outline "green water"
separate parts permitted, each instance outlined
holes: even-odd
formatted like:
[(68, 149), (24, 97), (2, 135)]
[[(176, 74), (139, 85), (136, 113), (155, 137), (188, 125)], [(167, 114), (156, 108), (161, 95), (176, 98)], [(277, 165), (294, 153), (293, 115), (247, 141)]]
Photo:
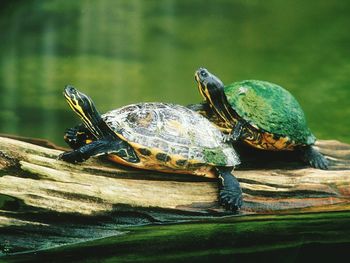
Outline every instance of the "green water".
[(81, 244), (76, 244), (45, 250), (5, 257), (3, 262), (133, 262), (246, 262), (266, 262), (270, 263), (277, 262), (331, 262), (336, 258), (345, 258), (349, 255), (350, 241), (349, 231), (350, 212), (336, 212), (330, 213), (289, 215), (233, 217), (182, 224), (158, 225), (128, 228), (126, 234), (92, 241)]
[(309, 125), (317, 137), (323, 139), (336, 139), (350, 143), (350, 36), (348, 28), (350, 24), (350, 2), (341, 0), (334, 1), (274, 0), (265, 1), (251, 0), (222, 0), (218, 1), (176, 0), (149, 1), (135, 0), (103, 0), (99, 1), (79, 0), (54, 0), (38, 1), (29, 0), (25, 1), (2, 1), (0, 15), (0, 132), (48, 139), (60, 145), (64, 144), (62, 137), (64, 130), (77, 122), (77, 118), (64, 101), (62, 91), (65, 84), (72, 84), (92, 97), (102, 112), (131, 103), (145, 101), (160, 101), (184, 104), (194, 103), (202, 100), (193, 81), (194, 70), (203, 65), (216, 74), (226, 83), (246, 79), (260, 79), (278, 83), (293, 93), (305, 111)]

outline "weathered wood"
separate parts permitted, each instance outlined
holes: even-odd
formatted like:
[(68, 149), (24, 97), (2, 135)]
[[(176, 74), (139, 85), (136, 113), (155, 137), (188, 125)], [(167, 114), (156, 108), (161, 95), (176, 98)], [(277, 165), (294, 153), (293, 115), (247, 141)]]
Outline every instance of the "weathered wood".
[[(224, 211), (217, 205), (217, 188), (216, 181), (185, 175), (171, 175), (133, 169), (112, 164), (106, 161), (93, 158), (82, 164), (74, 165), (57, 160), (60, 150), (46, 148), (17, 140), (1, 137), (0, 156), (0, 166), (2, 170), (0, 180), (0, 193), (12, 198), (23, 205), (63, 213), (69, 213), (89, 215), (104, 215), (116, 210), (120, 207), (158, 208), (207, 213)], [(238, 170), (234, 172), (241, 182), (244, 194), (245, 204), (240, 213), (264, 213), (289, 209), (314, 210), (341, 210), (348, 209), (350, 202), (350, 173), (349, 168), (350, 146), (336, 141), (322, 141), (317, 144), (332, 162), (330, 170), (324, 171), (310, 168), (292, 169), (293, 163), (286, 164), (278, 169), (262, 169)]]
[[(0, 234), (8, 240), (16, 240), (17, 247), (11, 251), (26, 249), (26, 237), (22, 235), (21, 241), (12, 233), (35, 233), (38, 228), (44, 232), (36, 240), (31, 239), (35, 244), (29, 248), (43, 248), (43, 235), (53, 230), (55, 239), (52, 244), (68, 242), (67, 235), (62, 234), (62, 229), (69, 227), (75, 234), (74, 242), (87, 238), (81, 229), (88, 230), (102, 224), (100, 236), (109, 236), (117, 231), (109, 225), (116, 223), (140, 224), (152, 222), (164, 222), (203, 218), (228, 214), (217, 204), (217, 184), (215, 180), (186, 175), (176, 175), (145, 171), (120, 166), (98, 158), (92, 158), (83, 164), (73, 165), (56, 159), (63, 150), (57, 150), (51, 143), (49, 148), (10, 138), (0, 137)], [(244, 194), (244, 205), (238, 215), (253, 214), (335, 211), (350, 211), (350, 145), (334, 141), (320, 141), (317, 145), (331, 162), (330, 170), (324, 171), (306, 167), (295, 158), (292, 153), (269, 153), (238, 147), (244, 164), (236, 169), (234, 173), (241, 183)], [(39, 144), (46, 143), (42, 141), (34, 141)], [(53, 226), (60, 229), (55, 232)]]

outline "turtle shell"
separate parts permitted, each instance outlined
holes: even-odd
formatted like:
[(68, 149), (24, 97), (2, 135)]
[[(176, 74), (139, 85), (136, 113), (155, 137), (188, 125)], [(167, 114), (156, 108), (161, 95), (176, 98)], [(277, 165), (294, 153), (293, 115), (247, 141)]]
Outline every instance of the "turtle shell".
[(260, 130), (281, 136), (288, 137), (296, 143), (310, 145), (315, 142), (315, 137), (311, 132), (307, 126), (304, 113), (296, 99), (285, 89), (275, 84), (264, 81), (254, 80), (246, 80), (239, 82), (235, 82), (225, 87), (225, 93), (229, 102), (238, 115), (249, 123), (254, 127)]
[(171, 159), (176, 161), (177, 169), (189, 169), (190, 164), (218, 166), (234, 166), (239, 164), (239, 159), (233, 147), (223, 142), (223, 135), (214, 125), (201, 115), (185, 107), (179, 105), (160, 103), (140, 103), (126, 106), (103, 114), (102, 117), (109, 127), (119, 136), (125, 140), (131, 145), (142, 155), (148, 155), (154, 162), (166, 162)]

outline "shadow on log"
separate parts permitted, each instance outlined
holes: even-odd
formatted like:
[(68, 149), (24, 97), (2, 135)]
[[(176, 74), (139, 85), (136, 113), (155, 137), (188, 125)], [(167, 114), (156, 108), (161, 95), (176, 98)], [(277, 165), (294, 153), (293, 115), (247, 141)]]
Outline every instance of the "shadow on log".
[[(87, 239), (110, 236), (120, 233), (120, 229), (116, 229), (114, 225), (134, 225), (204, 219), (228, 215), (217, 203), (217, 185), (216, 180), (186, 175), (175, 175), (139, 170), (114, 164), (100, 158), (92, 158), (82, 164), (72, 165), (56, 159), (63, 149), (45, 141), (28, 139), (0, 137), (0, 254), (82, 241)], [(244, 204), (238, 216), (250, 214), (278, 214), (332, 211), (350, 211), (350, 145), (334, 141), (318, 141), (317, 146), (331, 162), (330, 170), (324, 171), (303, 166), (292, 153), (270, 153), (246, 148), (241, 145), (237, 146), (243, 165), (234, 171), (242, 186)]]

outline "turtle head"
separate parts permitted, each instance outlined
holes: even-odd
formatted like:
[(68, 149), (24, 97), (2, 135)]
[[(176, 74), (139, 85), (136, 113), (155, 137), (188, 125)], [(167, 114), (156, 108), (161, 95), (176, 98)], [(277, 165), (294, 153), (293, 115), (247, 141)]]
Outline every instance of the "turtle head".
[(234, 117), (235, 114), (234, 111), (229, 103), (225, 93), (224, 86), (223, 82), (217, 77), (204, 68), (199, 68), (195, 73), (195, 79), (198, 85), (198, 89), (205, 100), (218, 116), (223, 120), (230, 126), (232, 122), (235, 118)]
[(195, 73), (195, 79), (198, 85), (198, 88), (201, 94), (206, 101), (210, 104), (211, 104), (211, 98), (216, 94), (218, 90), (222, 90), (223, 93), (224, 85), (220, 79), (214, 75), (210, 73), (207, 69), (200, 67)]
[(66, 100), (69, 105), (73, 110), (81, 119), (87, 128), (95, 135), (97, 134), (96, 127), (96, 123), (98, 123), (101, 117), (96, 108), (93, 102), (90, 97), (79, 91), (72, 86), (68, 84), (64, 89), (63, 94)]

